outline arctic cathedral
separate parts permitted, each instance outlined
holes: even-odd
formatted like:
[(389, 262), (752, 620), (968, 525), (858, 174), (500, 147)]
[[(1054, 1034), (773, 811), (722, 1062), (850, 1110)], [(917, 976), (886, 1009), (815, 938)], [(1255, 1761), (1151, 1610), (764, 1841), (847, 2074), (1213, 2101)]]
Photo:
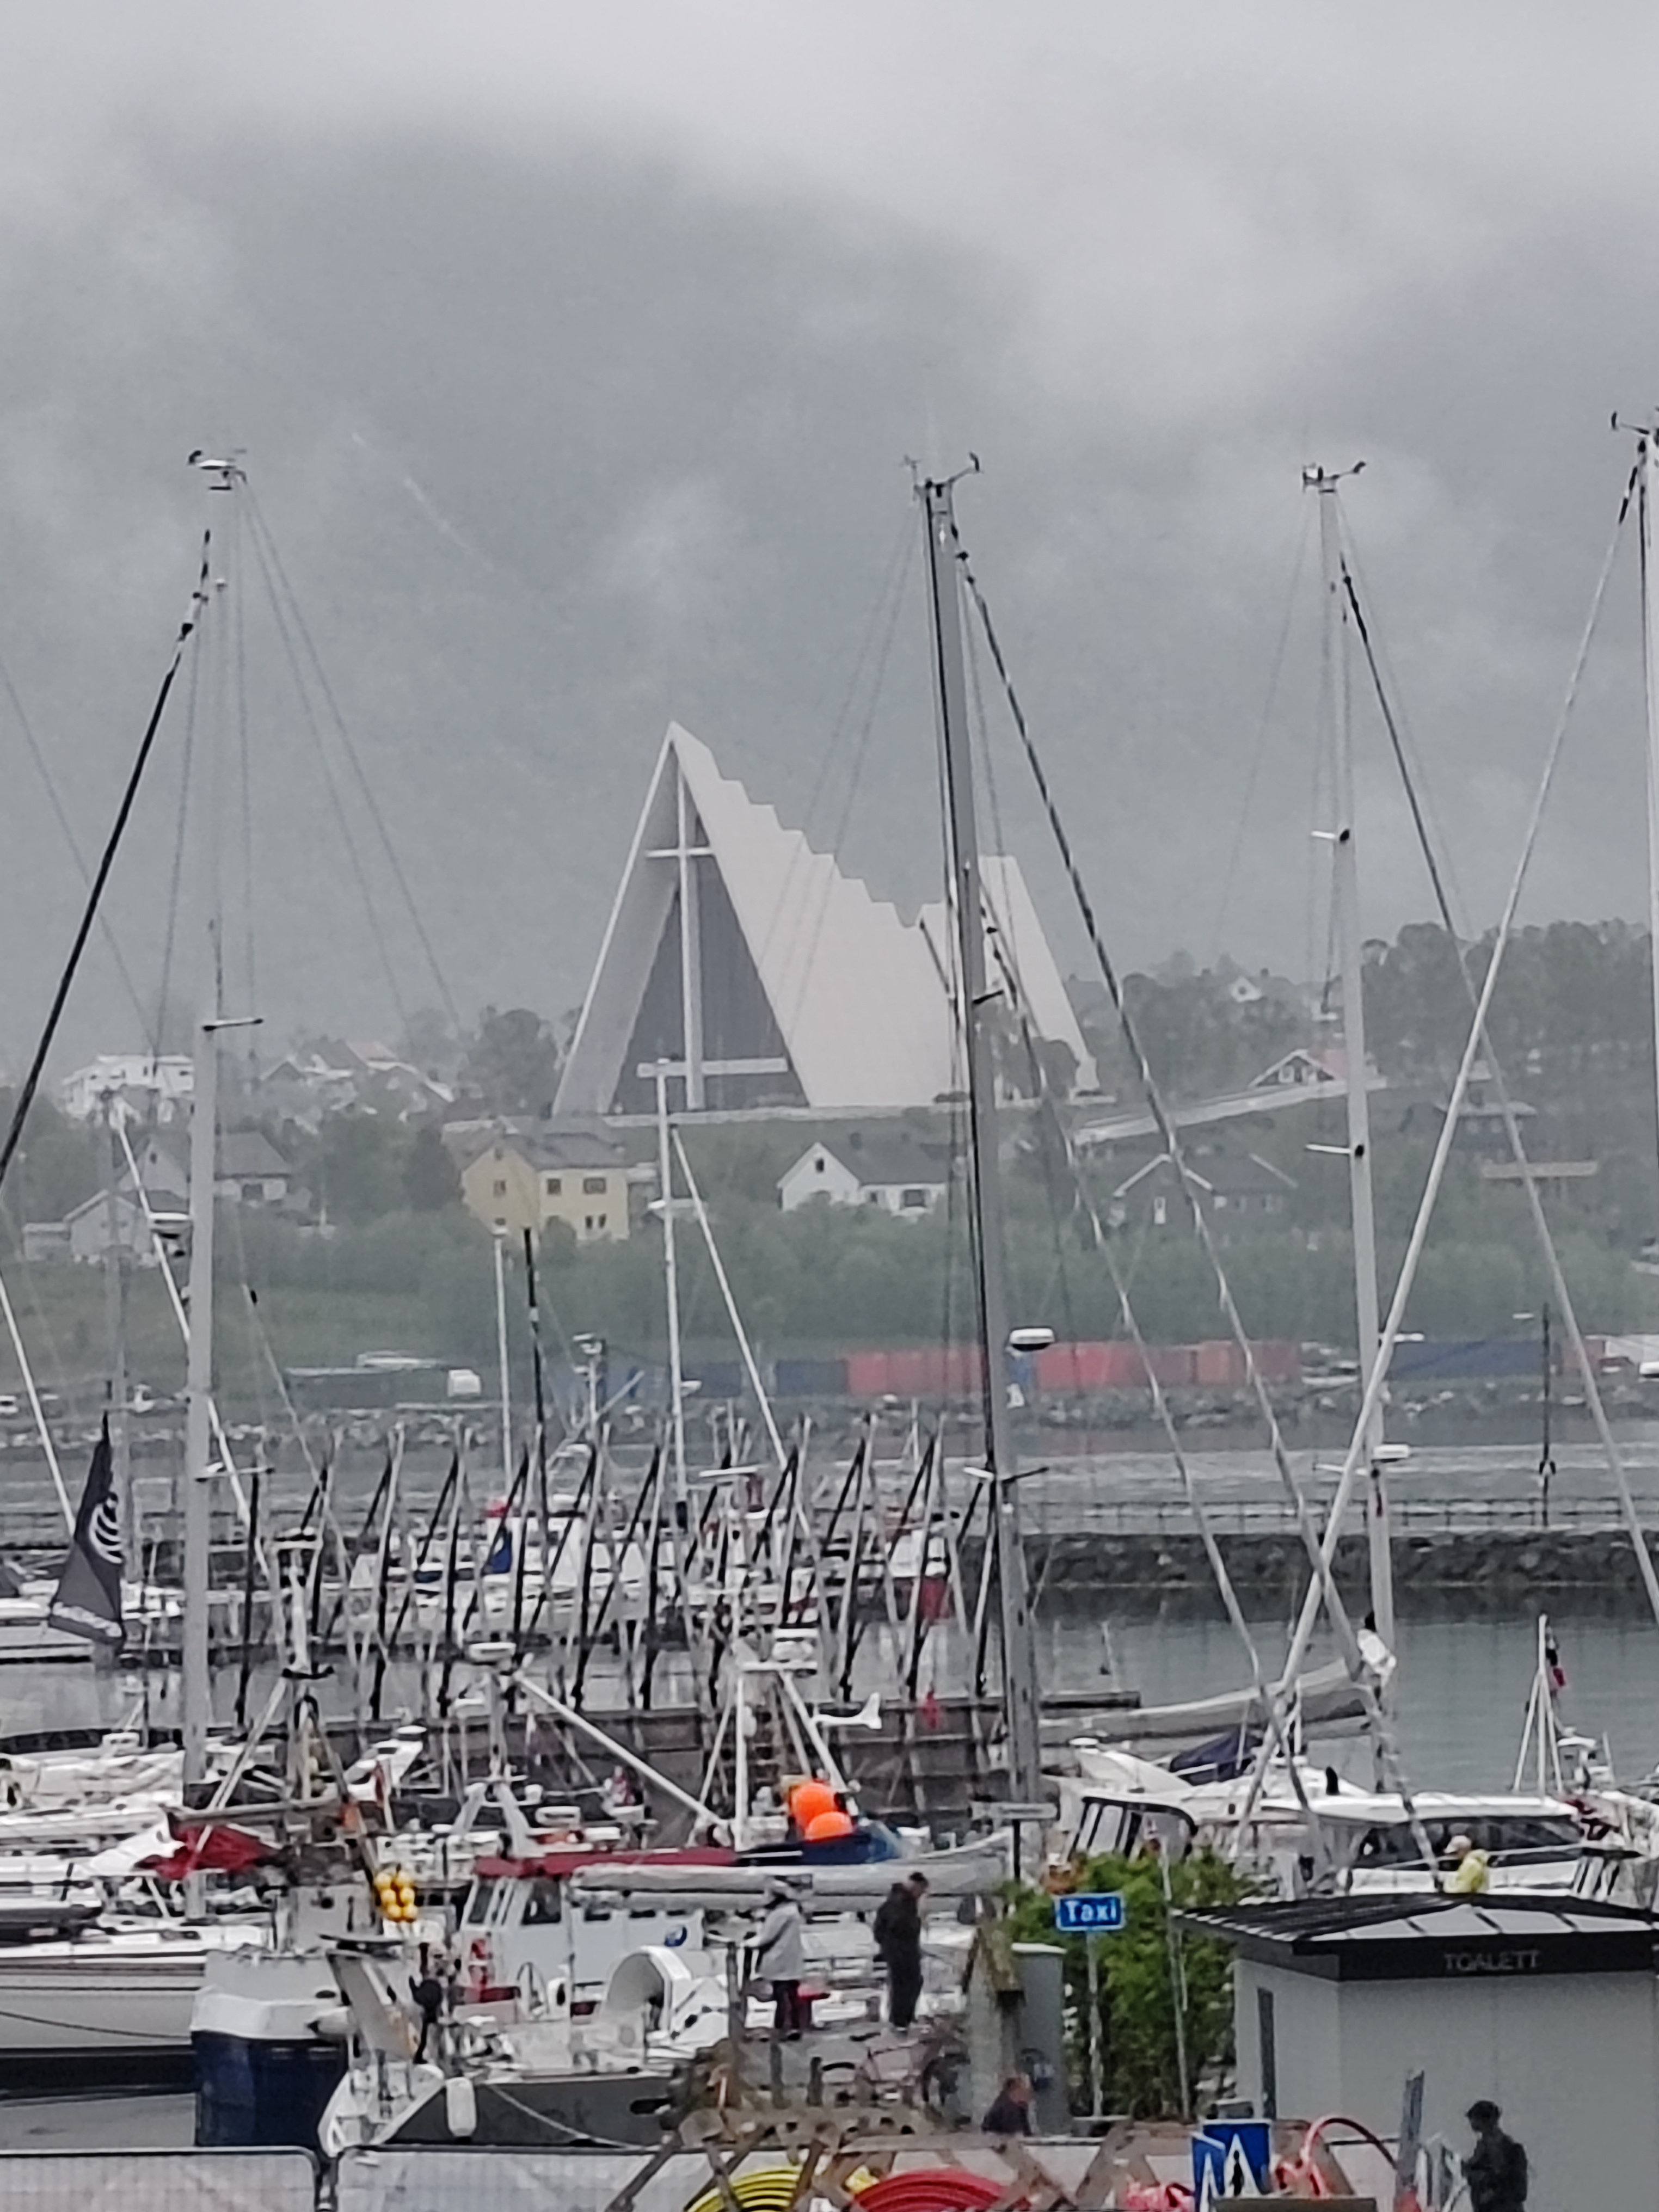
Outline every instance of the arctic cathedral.
[[(908, 921), (720, 771), (708, 748), (676, 723), (668, 728), (627, 858), (562, 1077), (556, 1112), (624, 1116), (653, 1111), (658, 1073), (665, 1065), (674, 1111), (868, 1113), (927, 1107), (963, 1085), (952, 1002), (951, 933), (943, 902)], [(1079, 1089), (1094, 1088), (1094, 1069), (1017, 860), (988, 855), (981, 863), (988, 975), (1035, 1037), (1069, 1050)]]

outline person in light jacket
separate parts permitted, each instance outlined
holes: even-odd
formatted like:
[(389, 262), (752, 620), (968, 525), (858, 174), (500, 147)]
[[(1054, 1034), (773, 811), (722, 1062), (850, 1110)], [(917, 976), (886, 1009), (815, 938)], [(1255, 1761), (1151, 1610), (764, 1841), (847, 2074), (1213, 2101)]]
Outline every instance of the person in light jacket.
[(778, 2037), (796, 2040), (803, 2031), (804, 2013), (799, 1988), (805, 1972), (804, 1945), (804, 1917), (799, 1902), (787, 1884), (775, 1880), (769, 1884), (766, 1894), (769, 1908), (756, 1935), (753, 1955), (755, 1972), (770, 1982), (775, 2007), (774, 2032)]

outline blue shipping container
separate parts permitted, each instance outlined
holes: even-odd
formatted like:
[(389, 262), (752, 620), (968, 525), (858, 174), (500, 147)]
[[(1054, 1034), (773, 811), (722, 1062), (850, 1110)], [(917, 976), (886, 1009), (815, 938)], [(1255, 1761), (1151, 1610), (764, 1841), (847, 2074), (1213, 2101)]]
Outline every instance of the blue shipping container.
[(1424, 1382), (1485, 1379), (1534, 1379), (1540, 1373), (1541, 1352), (1535, 1336), (1479, 1340), (1425, 1340), (1395, 1343), (1389, 1371), (1391, 1381)]
[(841, 1358), (779, 1358), (774, 1364), (773, 1391), (777, 1399), (793, 1401), (842, 1397), (847, 1394), (846, 1362)]

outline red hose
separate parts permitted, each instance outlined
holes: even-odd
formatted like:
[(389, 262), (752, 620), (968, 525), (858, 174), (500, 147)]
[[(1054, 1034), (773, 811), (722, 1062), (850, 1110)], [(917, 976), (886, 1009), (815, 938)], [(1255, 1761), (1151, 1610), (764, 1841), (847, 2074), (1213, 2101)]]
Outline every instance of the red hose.
[(856, 2202), (860, 2212), (984, 2212), (1004, 2195), (1007, 2184), (963, 2168), (938, 2167), (892, 2172), (871, 2183), (857, 2193)]
[(1315, 2161), (1315, 2153), (1322, 2132), (1334, 2126), (1348, 2128), (1392, 2164), (1394, 2156), (1383, 2142), (1368, 2126), (1341, 2115), (1327, 2114), (1309, 2126), (1296, 2155), (1275, 2162), (1272, 2178), (1275, 2187), (1288, 2192), (1297, 2192), (1304, 2184), (1316, 2198), (1329, 2196), (1330, 2188)]

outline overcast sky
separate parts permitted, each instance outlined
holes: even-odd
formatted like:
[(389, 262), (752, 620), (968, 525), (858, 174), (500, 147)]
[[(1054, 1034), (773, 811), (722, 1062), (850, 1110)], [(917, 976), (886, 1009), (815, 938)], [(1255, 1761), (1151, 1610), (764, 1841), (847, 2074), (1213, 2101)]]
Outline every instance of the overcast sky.
[[(1346, 513), (1457, 879), (1478, 927), (1495, 915), (1630, 459), (1607, 416), (1659, 403), (1655, 15), (1633, 6), (994, 5), (973, 0), (607, 5), (296, 4), (262, 11), (84, 1), (9, 22), (0, 109), (0, 649), (82, 848), (96, 849), (166, 661), (206, 520), (217, 522), (218, 635), (194, 683), (195, 826), (216, 825), (232, 996), (247, 997), (246, 855), (252, 852), (253, 996), (270, 1023), (390, 1035), (411, 1007), (526, 1001), (554, 1016), (579, 1000), (663, 725), (678, 715), (761, 798), (905, 903), (935, 890), (931, 711), (906, 457), (985, 463), (958, 511), (1115, 950), (1132, 966), (1185, 949), (1306, 973), (1325, 961), (1316, 761), (1316, 590), (1302, 465), (1367, 462)], [(1532, 918), (1644, 910), (1643, 741), (1633, 548), (1626, 548), (1527, 907)], [(25, 1059), (75, 921), (81, 881), (10, 706), (0, 701), (0, 1059)], [(185, 454), (243, 447), (256, 499), (430, 941), (428, 960), (337, 736), (311, 733), (259, 570)], [(111, 900), (136, 991), (148, 1000), (162, 980), (191, 691), (182, 688)], [(1376, 720), (1360, 717), (1365, 925), (1382, 933), (1429, 909)], [(1067, 958), (1079, 957), (1059, 875), (1000, 731), (996, 809)], [(65, 1046), (136, 1042), (137, 1019), (106, 946), (92, 951)], [(169, 980), (196, 990), (208, 873), (188, 836)]]

